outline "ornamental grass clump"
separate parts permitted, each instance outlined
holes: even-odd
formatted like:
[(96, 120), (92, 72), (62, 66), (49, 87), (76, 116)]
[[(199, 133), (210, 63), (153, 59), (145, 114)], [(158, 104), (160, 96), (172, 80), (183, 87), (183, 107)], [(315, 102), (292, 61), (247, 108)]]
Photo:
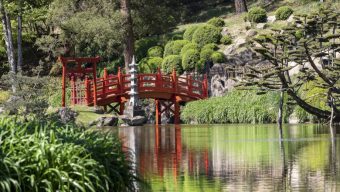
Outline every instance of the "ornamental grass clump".
[[(256, 95), (255, 91), (243, 91), (235, 90), (237, 91), (232, 91), (222, 97), (217, 97), (206, 100), (201, 100), (188, 103), (185, 107), (181, 114), (181, 119), (187, 123), (210, 124), (233, 123), (271, 123), (276, 122), (277, 118), (278, 105), (279, 99), (279, 94), (273, 92), (262, 95)], [(286, 121), (288, 116), (289, 115), (284, 114)]]
[(74, 126), (60, 125), (54, 122), (33, 122), (23, 123), (13, 119), (0, 119), (0, 191), (97, 191), (131, 191), (135, 190), (134, 183), (136, 180), (132, 170), (132, 166), (126, 158), (126, 154), (122, 151), (121, 144), (117, 136), (113, 134), (86, 130)]

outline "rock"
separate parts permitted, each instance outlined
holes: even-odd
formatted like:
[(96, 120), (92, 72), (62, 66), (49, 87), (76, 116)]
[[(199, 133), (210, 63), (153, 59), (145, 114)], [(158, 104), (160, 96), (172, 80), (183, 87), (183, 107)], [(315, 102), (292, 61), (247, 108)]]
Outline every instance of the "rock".
[(258, 34), (258, 32), (252, 29), (251, 29), (247, 31), (246, 34), (247, 37), (253, 37)]
[(301, 68), (301, 66), (297, 63), (293, 61), (289, 62), (288, 61), (288, 66), (290, 67), (294, 67), (290, 70), (289, 71), (289, 75), (291, 76), (299, 73)]
[(291, 23), (295, 21), (294, 16), (293, 14), (291, 15), (290, 16), (287, 20), (287, 22)]
[(105, 112), (103, 108), (98, 106), (94, 107), (94, 113), (99, 114), (104, 114)]
[(267, 18), (267, 22), (270, 23), (274, 23), (276, 20), (276, 16), (275, 15), (273, 16), (268, 16)]
[(252, 26), (251, 22), (247, 21), (249, 22), (245, 22), (246, 29), (247, 28), (249, 28), (249, 30)]
[(222, 36), (226, 36), (231, 34), (228, 32), (228, 28), (227, 27), (223, 27), (221, 33)]
[(0, 114), (4, 113), (5, 111), (3, 107), (0, 107)]
[(117, 126), (118, 124), (118, 117), (114, 116), (110, 117), (100, 117), (96, 120), (90, 123), (89, 125), (91, 126), (96, 125), (97, 127), (112, 126)]
[(240, 37), (236, 39), (233, 44), (227, 46), (223, 52), (226, 55), (231, 55), (235, 53), (237, 49), (239, 49), (241, 47), (245, 46), (247, 42), (245, 38)]
[(237, 48), (238, 48), (246, 44), (247, 42), (245, 38), (238, 38), (234, 41), (236, 42), (234, 43)]
[(267, 24), (265, 23), (258, 23), (256, 26), (257, 29), (265, 29), (267, 26)]
[(226, 76), (214, 75), (211, 80), (211, 95), (214, 97), (220, 97), (224, 95), (227, 91), (226, 84), (227, 78)]
[(62, 122), (65, 123), (73, 122), (75, 121), (77, 116), (78, 116), (78, 113), (72, 110), (71, 108), (63, 107), (64, 108), (59, 108), (57, 112), (58, 119)]
[(145, 118), (147, 117), (141, 116), (129, 117), (125, 115), (123, 115), (119, 117), (125, 122), (123, 123), (125, 123), (129, 125), (130, 126), (140, 126), (144, 125), (147, 119)]

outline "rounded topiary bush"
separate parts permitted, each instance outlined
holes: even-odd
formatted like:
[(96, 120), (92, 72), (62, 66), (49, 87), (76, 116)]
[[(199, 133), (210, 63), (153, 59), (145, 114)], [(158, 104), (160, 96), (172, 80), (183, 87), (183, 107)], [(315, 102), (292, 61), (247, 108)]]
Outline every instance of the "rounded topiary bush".
[(166, 45), (164, 51), (164, 57), (168, 56), (169, 55), (179, 55), (183, 46), (189, 43), (189, 41), (185, 40), (177, 40), (173, 41), (169, 41)]
[(152, 48), (148, 49), (148, 53), (147, 53), (149, 57), (162, 57), (163, 55), (163, 48), (159, 46), (153, 46), (155, 47), (150, 47)]
[(183, 39), (185, 40), (192, 41), (192, 38), (194, 33), (199, 27), (199, 25), (193, 25), (195, 26), (191, 26), (186, 29), (183, 35)]
[(191, 70), (195, 69), (195, 68), (198, 63), (200, 59), (200, 55), (198, 50), (196, 49), (190, 49), (183, 55), (182, 60), (182, 66), (183, 70), (187, 71), (191, 71)]
[(197, 50), (198, 49), (198, 45), (195, 43), (189, 43), (184, 46), (183, 47), (181, 50), (180, 55), (183, 56), (188, 50), (192, 49), (196, 49)]
[(288, 6), (283, 6), (279, 8), (278, 8), (275, 13), (276, 19), (279, 20), (287, 20), (292, 13), (293, 13), (293, 9)]
[(225, 25), (225, 21), (221, 18), (213, 17), (215, 18), (210, 19), (207, 23), (214, 26), (219, 27), (224, 27)]
[(212, 43), (218, 43), (221, 37), (221, 32), (220, 28), (207, 24), (209, 25), (204, 25), (199, 27), (195, 32), (193, 35), (193, 39), (192, 40), (193, 42), (198, 44), (199, 47), (202, 47), (207, 44)]
[(247, 20), (251, 22), (257, 23), (266, 22), (267, 20), (267, 14), (265, 10), (263, 8), (259, 7), (254, 7), (250, 9), (247, 16)]
[(162, 64), (162, 68), (161, 68), (164, 73), (171, 73), (174, 68), (178, 74), (181, 74), (183, 72), (181, 59), (180, 56), (176, 55), (170, 55), (166, 57), (163, 60)]
[(211, 56), (212, 61), (215, 63), (223, 63), (225, 59), (224, 54), (220, 52), (213, 52)]
[(205, 62), (207, 61), (211, 61), (211, 56), (214, 52), (214, 50), (210, 49), (202, 49), (200, 53), (200, 59)]
[(226, 45), (230, 45), (232, 43), (232, 39), (231, 36), (227, 35), (225, 36), (223, 36), (220, 41), (222, 44)]
[(148, 58), (143, 58), (139, 63), (139, 72), (142, 73), (156, 73), (158, 69), (159, 67), (160, 69), (163, 61), (163, 58), (159, 57), (146, 57)]
[(208, 49), (213, 50), (217, 50), (218, 49), (218, 45), (214, 43), (211, 43), (204, 45), (202, 49), (203, 50)]

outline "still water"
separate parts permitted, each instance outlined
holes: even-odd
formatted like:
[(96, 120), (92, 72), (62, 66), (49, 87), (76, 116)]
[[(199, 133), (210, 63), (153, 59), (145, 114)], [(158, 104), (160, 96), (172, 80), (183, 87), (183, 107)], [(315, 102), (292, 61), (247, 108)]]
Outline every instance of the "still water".
[(283, 133), (284, 140), (279, 140), (279, 132), (276, 125), (201, 125), (197, 126), (187, 125), (167, 126), (156, 127), (152, 126), (119, 128), (119, 134), (123, 141), (125, 146), (131, 149), (133, 153), (132, 158), (139, 173), (150, 185), (151, 191), (186, 191), (190, 192), (199, 191), (335, 191), (340, 191), (340, 138), (338, 134), (335, 140), (330, 139), (329, 128), (315, 125), (285, 125)]

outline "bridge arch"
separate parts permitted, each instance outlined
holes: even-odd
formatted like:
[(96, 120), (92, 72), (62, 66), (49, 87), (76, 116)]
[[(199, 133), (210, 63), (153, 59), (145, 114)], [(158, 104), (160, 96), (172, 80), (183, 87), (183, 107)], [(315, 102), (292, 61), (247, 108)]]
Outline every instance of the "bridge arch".
[[(99, 61), (99, 57), (93, 58), (65, 58), (61, 57), (60, 60), (63, 65), (62, 87), (63, 93), (63, 97), (62, 106), (65, 107), (65, 102), (66, 80), (69, 76), (71, 87), (71, 100), (73, 105), (78, 104), (84, 104), (88, 106), (102, 106), (107, 110), (116, 112), (121, 115), (123, 114), (125, 101), (126, 103), (129, 99), (130, 83), (130, 74), (125, 74), (119, 69), (117, 74), (108, 74), (107, 70), (105, 69), (102, 77), (97, 77), (96, 72), (96, 66)], [(175, 70), (170, 74), (165, 74), (158, 70), (158, 72), (154, 74), (138, 74), (138, 84), (139, 98), (144, 99), (155, 99), (156, 124), (160, 124), (161, 120), (161, 114), (166, 112), (174, 114), (175, 120), (175, 124), (179, 124), (180, 120), (180, 104), (188, 102), (208, 98), (208, 87), (207, 78), (206, 74), (202, 80), (196, 80), (191, 75), (179, 76), (177, 75)], [(68, 69), (68, 64), (73, 62), (77, 65), (74, 69)], [(80, 77), (80, 84), (75, 83), (75, 79)], [(84, 67), (84, 63), (89, 64), (88, 67)], [(80, 86), (84, 87), (81, 89), (78, 87)]]

